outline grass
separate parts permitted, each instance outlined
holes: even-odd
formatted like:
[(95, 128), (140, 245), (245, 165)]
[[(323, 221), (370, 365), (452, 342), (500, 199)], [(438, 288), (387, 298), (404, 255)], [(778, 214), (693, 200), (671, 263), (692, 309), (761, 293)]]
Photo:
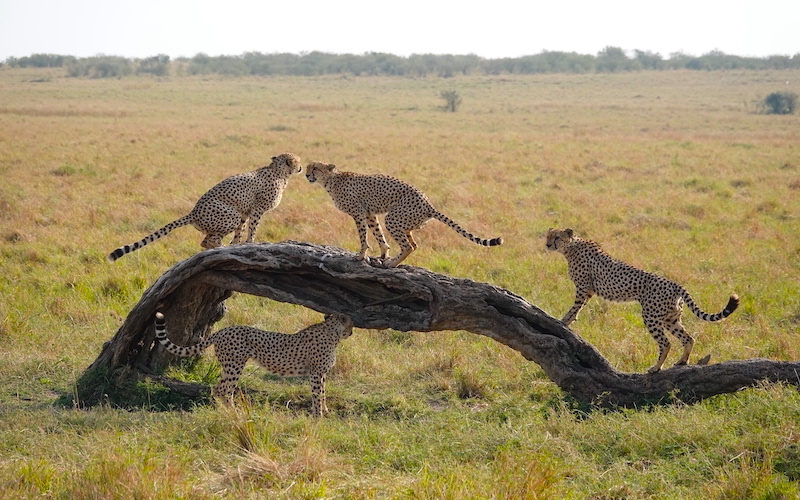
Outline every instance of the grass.
[[(170, 411), (150, 411), (162, 388), (145, 385), (135, 389), (142, 409), (130, 411), (103, 405), (82, 411), (60, 403), (73, 399), (75, 383), (144, 292), (167, 268), (199, 250), (200, 233), (187, 227), (111, 265), (104, 255), (186, 213), (202, 193), (225, 176), (259, 167), (275, 154), (290, 150), (306, 161), (331, 161), (344, 170), (392, 173), (422, 189), (438, 208), (481, 237), (503, 236), (504, 246), (488, 249), (473, 245), (434, 220), (416, 234), (420, 247), (405, 263), (506, 287), (559, 318), (571, 306), (574, 291), (562, 256), (544, 251), (546, 228), (569, 226), (623, 260), (680, 281), (703, 308), (716, 313), (733, 291), (743, 297), (740, 309), (723, 323), (707, 324), (685, 314), (685, 324), (697, 339), (693, 360), (711, 352), (713, 361), (759, 357), (797, 361), (800, 324), (800, 118), (754, 114), (752, 103), (799, 76), (798, 72), (649, 72), (628, 74), (462, 77), (447, 79), (357, 78), (205, 78), (73, 80), (49, 70), (0, 69), (0, 323), (0, 497), (95, 498), (795, 498), (800, 496), (800, 397), (795, 387), (766, 385), (689, 406), (677, 405), (608, 413), (574, 406), (535, 364), (491, 340), (462, 332), (425, 333), (359, 330), (342, 344), (328, 386), (331, 417), (316, 421), (308, 416), (311, 395), (305, 381), (280, 380), (251, 365), (241, 381), (249, 397), (231, 408), (202, 406)], [(301, 240), (358, 249), (353, 220), (336, 210), (323, 190), (295, 176), (279, 207), (263, 219), (259, 241)], [(637, 305), (591, 300), (573, 327), (622, 371), (645, 371), (657, 350), (644, 328)], [(319, 320), (317, 312), (236, 294), (220, 327), (240, 323), (289, 332)], [(174, 369), (174, 376), (209, 383), (220, 373), (211, 356)], [(442, 113), (439, 93), (454, 88), (464, 99), (457, 113)]]

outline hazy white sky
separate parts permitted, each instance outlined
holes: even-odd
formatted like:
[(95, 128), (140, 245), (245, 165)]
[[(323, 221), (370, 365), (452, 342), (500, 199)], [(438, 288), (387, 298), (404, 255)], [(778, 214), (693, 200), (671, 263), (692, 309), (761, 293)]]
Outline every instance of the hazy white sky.
[(654, 51), (665, 57), (676, 51), (698, 56), (713, 50), (741, 56), (793, 55), (800, 52), (800, 0), (681, 0), (659, 1), (625, 0), (516, 0), (468, 1), (406, 0), (401, 1), (319, 0), (0, 0), (0, 61), (41, 52), (85, 57), (101, 54), (140, 58), (161, 54), (190, 57), (201, 52), (211, 55), (237, 55), (252, 51), (265, 53), (318, 51), (336, 53), (386, 52), (402, 56), (425, 53), (444, 54), (476, 54), (485, 58), (512, 57), (539, 53), (543, 50), (576, 52), (593, 55), (607, 46)]

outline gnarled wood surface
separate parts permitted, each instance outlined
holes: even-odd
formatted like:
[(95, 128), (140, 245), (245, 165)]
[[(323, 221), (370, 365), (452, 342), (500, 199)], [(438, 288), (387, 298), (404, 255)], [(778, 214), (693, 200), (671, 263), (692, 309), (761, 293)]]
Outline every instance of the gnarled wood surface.
[[(631, 407), (665, 399), (692, 402), (714, 395), (731, 392), (766, 381), (781, 381), (800, 386), (800, 363), (757, 359), (667, 368), (656, 374), (619, 372), (595, 348), (557, 320), (512, 292), (488, 284), (446, 276), (408, 265), (388, 270), (355, 260), (355, 254), (337, 248), (296, 242), (233, 245), (204, 251), (172, 267), (146, 291), (115, 336), (105, 346), (91, 367), (155, 374), (173, 359), (153, 339), (152, 319), (157, 309), (165, 312), (172, 338), (183, 345), (197, 342), (224, 313), (224, 301), (233, 291), (267, 297), (274, 300), (301, 305), (324, 313), (339, 312), (351, 316), (356, 327), (408, 331), (464, 330), (491, 338), (519, 352), (526, 359), (536, 362), (553, 382), (581, 402), (610, 407)], [(180, 384), (172, 384), (173, 389), (180, 390)], [(185, 392), (195, 394), (196, 388)]]

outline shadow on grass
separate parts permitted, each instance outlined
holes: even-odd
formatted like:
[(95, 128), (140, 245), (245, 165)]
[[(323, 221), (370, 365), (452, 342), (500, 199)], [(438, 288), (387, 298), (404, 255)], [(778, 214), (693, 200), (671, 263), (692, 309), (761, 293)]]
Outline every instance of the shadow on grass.
[(103, 369), (86, 370), (77, 381), (74, 393), (61, 395), (54, 404), (61, 407), (86, 408), (103, 405), (126, 410), (171, 411), (177, 410), (190, 411), (199, 406), (207, 406), (213, 403), (208, 385), (181, 381), (161, 376), (131, 376), (127, 369), (113, 370)]
[[(87, 371), (78, 379), (74, 393), (65, 393), (56, 399), (53, 406), (85, 409), (101, 405), (123, 410), (168, 411), (192, 411), (197, 408), (216, 405), (208, 385), (195, 382), (188, 382), (169, 377), (132, 374), (127, 370), (96, 369)], [(368, 397), (352, 399), (339, 395), (327, 398), (331, 413), (344, 418), (354, 415), (369, 418), (388, 418), (400, 420), (413, 417), (430, 410), (423, 402), (417, 403), (396, 395), (373, 395)], [(234, 402), (244, 396), (252, 405), (269, 407), (276, 411), (310, 414), (312, 405), (311, 396), (305, 381), (289, 379), (283, 391), (268, 391), (238, 387)]]

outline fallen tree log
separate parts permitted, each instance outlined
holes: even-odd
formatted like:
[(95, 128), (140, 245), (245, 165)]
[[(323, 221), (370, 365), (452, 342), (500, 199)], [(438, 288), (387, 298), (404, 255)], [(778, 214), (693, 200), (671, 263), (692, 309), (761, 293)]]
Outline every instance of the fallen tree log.
[[(447, 330), (463, 330), (489, 337), (519, 352), (526, 359), (537, 363), (554, 383), (580, 402), (607, 407), (632, 407), (660, 401), (676, 400), (690, 403), (718, 394), (733, 392), (766, 381), (800, 385), (800, 363), (754, 359), (713, 364), (673, 367), (654, 374), (619, 372), (595, 348), (556, 319), (511, 292), (489, 284), (446, 276), (408, 265), (386, 270), (355, 259), (355, 255), (339, 248), (294, 242), (233, 245), (204, 251), (173, 266), (148, 289), (113, 338), (109, 340), (89, 370), (110, 369), (123, 376), (156, 375), (173, 360), (153, 338), (152, 320), (156, 310), (165, 311), (171, 335), (177, 343), (191, 344), (203, 337), (224, 314), (224, 302), (233, 291), (267, 297), (274, 300), (301, 305), (323, 313), (338, 312), (349, 315), (359, 328), (425, 332)], [(196, 387), (187, 387), (184, 393), (193, 397), (200, 393)], [(181, 391), (182, 384), (170, 384), (173, 390)]]

